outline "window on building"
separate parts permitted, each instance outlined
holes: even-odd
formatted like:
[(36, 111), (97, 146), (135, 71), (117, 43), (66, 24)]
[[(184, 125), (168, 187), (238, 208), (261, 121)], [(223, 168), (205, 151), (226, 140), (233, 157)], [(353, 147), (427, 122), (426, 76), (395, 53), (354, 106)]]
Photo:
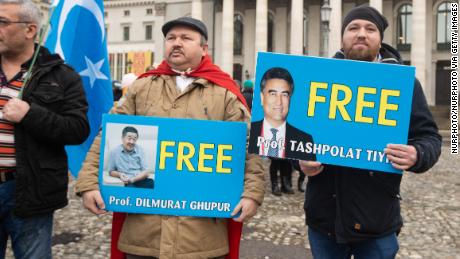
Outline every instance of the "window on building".
[(412, 35), (412, 6), (409, 4), (405, 4), (400, 7), (398, 11), (397, 28), (397, 46), (398, 50), (410, 50), (410, 47)]
[(437, 10), (437, 48), (441, 50), (444, 50), (449, 49), (451, 40), (450, 36), (451, 34), (451, 6), (450, 2), (444, 2), (439, 5), (439, 6)]
[(130, 27), (128, 26), (124, 26), (123, 29), (123, 41), (129, 41), (130, 39)]
[(153, 26), (150, 24), (149, 24), (145, 26), (145, 39), (148, 40), (152, 40), (153, 30)]
[(242, 55), (243, 43), (243, 28), (244, 30), (243, 22), (243, 18), (241, 14), (236, 14), (234, 17), (234, 45), (233, 43), (234, 51), (234, 55)]
[(147, 10), (146, 8), (146, 14), (148, 15), (152, 15), (153, 13), (153, 9), (152, 8), (148, 8)]
[(274, 14), (270, 13), (268, 15), (268, 19), (267, 38), (267, 51), (269, 52), (273, 52), (274, 50), (273, 42), (274, 32), (274, 27), (275, 25), (274, 20), (275, 20), (273, 15)]
[(130, 10), (124, 10), (124, 16), (130, 16)]

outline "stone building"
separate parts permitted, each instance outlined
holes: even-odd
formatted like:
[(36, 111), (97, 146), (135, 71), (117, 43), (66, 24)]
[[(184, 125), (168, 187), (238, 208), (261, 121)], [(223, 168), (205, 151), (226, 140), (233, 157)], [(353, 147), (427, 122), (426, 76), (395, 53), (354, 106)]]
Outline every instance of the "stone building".
[[(162, 60), (163, 50), (161, 27), (164, 22), (182, 16), (192, 16), (203, 20), (209, 29), (209, 50), (213, 60), (236, 79), (243, 80), (247, 77), (253, 77), (257, 51), (270, 51), (282, 53), (302, 54), (316, 56), (332, 56), (340, 47), (340, 34), (341, 22), (345, 14), (356, 5), (369, 4), (379, 10), (387, 17), (389, 24), (384, 36), (384, 41), (396, 47), (401, 53), (406, 63), (417, 67), (417, 76), (421, 82), (430, 105), (449, 105), (450, 51), (450, 0), (440, 0), (413, 1), (407, 0), (331, 0), (326, 2), (322, 0), (165, 0), (161, 1), (149, 0), (104, 0), (109, 50), (113, 77), (117, 79), (137, 66), (137, 73), (152, 63), (158, 63)], [(331, 7), (331, 15), (329, 21), (322, 21), (321, 12), (327, 4)], [(135, 61), (134, 56), (144, 60)]]

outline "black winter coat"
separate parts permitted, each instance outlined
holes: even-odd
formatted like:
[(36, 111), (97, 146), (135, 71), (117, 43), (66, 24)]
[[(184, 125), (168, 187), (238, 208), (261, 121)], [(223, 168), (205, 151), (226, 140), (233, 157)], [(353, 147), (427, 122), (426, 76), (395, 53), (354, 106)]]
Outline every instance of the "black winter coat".
[[(377, 172), (340, 166), (325, 165), (323, 172), (308, 179), (304, 208), (306, 215), (306, 222), (309, 227), (335, 238), (338, 243), (351, 243), (381, 237), (399, 230), (403, 223), (400, 211), (400, 186), (402, 175)], [(437, 161), (441, 151), (441, 137), (438, 133), (438, 129), (428, 108), (420, 83), (417, 79), (414, 86), (412, 107), (410, 119), (408, 144), (415, 146), (418, 156), (417, 163), (407, 171), (419, 173), (429, 170)], [(402, 63), (399, 53), (388, 45), (383, 44), (381, 50), (382, 62), (389, 63)], [(343, 53), (338, 52), (334, 58), (343, 58)]]
[(64, 146), (80, 144), (85, 141), (89, 134), (89, 125), (87, 117), (88, 106), (80, 77), (72, 68), (64, 64), (63, 60), (56, 54), (52, 55), (46, 48), (42, 47), (40, 51), (29, 83), (25, 86), (22, 99), (30, 105), (30, 109), (21, 122), (15, 125), (15, 142), (17, 170), (16, 179), (15, 204), (14, 213), (20, 217), (28, 217), (52, 212), (67, 205), (68, 168), (67, 157)]

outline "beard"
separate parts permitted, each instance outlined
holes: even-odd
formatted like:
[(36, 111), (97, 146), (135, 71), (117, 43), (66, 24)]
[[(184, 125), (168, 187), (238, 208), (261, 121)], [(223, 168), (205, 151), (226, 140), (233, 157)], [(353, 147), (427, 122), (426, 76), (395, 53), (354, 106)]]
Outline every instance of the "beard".
[(368, 48), (369, 49), (360, 49), (352, 48), (348, 50), (344, 50), (344, 54), (346, 59), (354, 60), (363, 61), (373, 62), (377, 57), (379, 50), (372, 50)]

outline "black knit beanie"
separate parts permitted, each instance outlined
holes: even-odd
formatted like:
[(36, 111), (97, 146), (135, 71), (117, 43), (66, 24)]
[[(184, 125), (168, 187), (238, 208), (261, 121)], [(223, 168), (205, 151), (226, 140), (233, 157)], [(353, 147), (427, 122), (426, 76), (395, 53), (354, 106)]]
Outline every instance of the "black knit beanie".
[(375, 8), (365, 5), (361, 5), (354, 8), (348, 13), (344, 19), (342, 24), (341, 35), (343, 36), (346, 26), (351, 22), (356, 19), (361, 19), (369, 21), (375, 24), (380, 32), (381, 39), (383, 42), (383, 37), (385, 29), (389, 26), (386, 18), (378, 12)]

